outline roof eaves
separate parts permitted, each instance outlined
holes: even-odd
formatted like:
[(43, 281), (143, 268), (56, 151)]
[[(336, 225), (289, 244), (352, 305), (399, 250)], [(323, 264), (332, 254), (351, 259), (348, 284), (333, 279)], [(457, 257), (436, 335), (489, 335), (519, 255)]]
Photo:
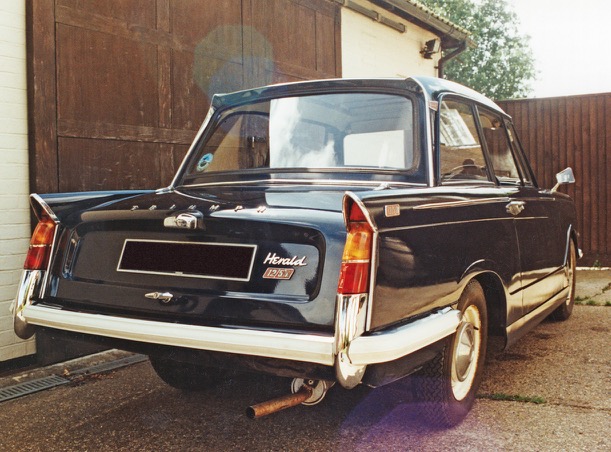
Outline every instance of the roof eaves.
[(406, 20), (421, 26), (426, 29), (440, 36), (444, 48), (450, 48), (457, 47), (464, 41), (468, 47), (475, 47), (475, 43), (470, 37), (470, 32), (447, 19), (439, 15), (416, 0), (368, 0), (373, 3), (401, 17)]

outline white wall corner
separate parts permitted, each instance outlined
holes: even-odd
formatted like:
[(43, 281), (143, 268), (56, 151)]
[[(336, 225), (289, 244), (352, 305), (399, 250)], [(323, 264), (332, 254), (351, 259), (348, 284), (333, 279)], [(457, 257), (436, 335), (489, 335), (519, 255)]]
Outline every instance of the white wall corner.
[(30, 216), (28, 207), (28, 194), (29, 190), (28, 169), (27, 91), (26, 68), (26, 37), (25, 2), (12, 1), (1, 2), (0, 11), (0, 74), (0, 316), (0, 362), (35, 353), (35, 340), (22, 341), (15, 336), (12, 327), (12, 317), (9, 308), (16, 293), (21, 271), (30, 234)]
[(417, 26), (386, 10), (377, 6), (366, 0), (353, 0), (365, 9), (372, 10), (406, 27), (403, 33), (348, 8), (344, 6), (341, 11), (342, 69), (342, 77), (347, 78), (372, 77), (405, 77), (417, 75), (436, 76), (437, 72), (438, 54), (431, 59), (425, 59), (420, 52), (427, 41), (439, 38), (435, 34)]

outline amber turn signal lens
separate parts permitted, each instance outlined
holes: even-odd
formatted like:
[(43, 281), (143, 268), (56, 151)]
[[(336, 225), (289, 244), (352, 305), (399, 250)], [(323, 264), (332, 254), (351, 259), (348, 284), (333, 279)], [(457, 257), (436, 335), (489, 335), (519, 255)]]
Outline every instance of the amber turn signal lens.
[(373, 230), (367, 221), (364, 213), (356, 203), (350, 204), (350, 212), (348, 217), (347, 236), (342, 258), (338, 288), (338, 294), (354, 294), (365, 293), (368, 291), (370, 272), (373, 235)]
[(29, 248), (24, 265), (24, 269), (29, 270), (41, 270), (46, 268), (49, 260), (51, 248), (53, 241), (56, 225), (54, 221), (46, 217), (41, 219), (35, 229), (31, 239)]
[(371, 229), (367, 223), (357, 222), (359, 223), (350, 223), (343, 255), (342, 261), (363, 260), (369, 260), (371, 256), (371, 251), (372, 233)]

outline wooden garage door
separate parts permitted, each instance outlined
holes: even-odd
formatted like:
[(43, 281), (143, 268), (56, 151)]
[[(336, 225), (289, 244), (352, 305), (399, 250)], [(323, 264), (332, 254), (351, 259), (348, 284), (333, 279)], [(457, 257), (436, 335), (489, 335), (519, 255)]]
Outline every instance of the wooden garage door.
[(31, 186), (33, 191), (40, 192), (157, 188), (170, 182), (207, 110), (211, 94), (278, 82), (341, 76), (339, 7), (331, 0), (53, 0), (46, 1), (28, 0)]

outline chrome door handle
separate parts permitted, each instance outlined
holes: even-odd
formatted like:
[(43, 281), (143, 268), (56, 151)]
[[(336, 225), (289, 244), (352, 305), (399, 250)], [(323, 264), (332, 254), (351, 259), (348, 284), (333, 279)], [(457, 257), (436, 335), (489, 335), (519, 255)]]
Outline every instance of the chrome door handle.
[(510, 201), (506, 206), (506, 211), (511, 214), (515, 216), (519, 214), (524, 210), (525, 206), (525, 202), (521, 201)]
[(149, 293), (145, 294), (145, 297), (149, 299), (158, 300), (162, 303), (164, 304), (168, 304), (173, 300), (174, 296), (172, 293), (166, 292), (160, 293), (162, 292), (151, 292), (153, 293)]

